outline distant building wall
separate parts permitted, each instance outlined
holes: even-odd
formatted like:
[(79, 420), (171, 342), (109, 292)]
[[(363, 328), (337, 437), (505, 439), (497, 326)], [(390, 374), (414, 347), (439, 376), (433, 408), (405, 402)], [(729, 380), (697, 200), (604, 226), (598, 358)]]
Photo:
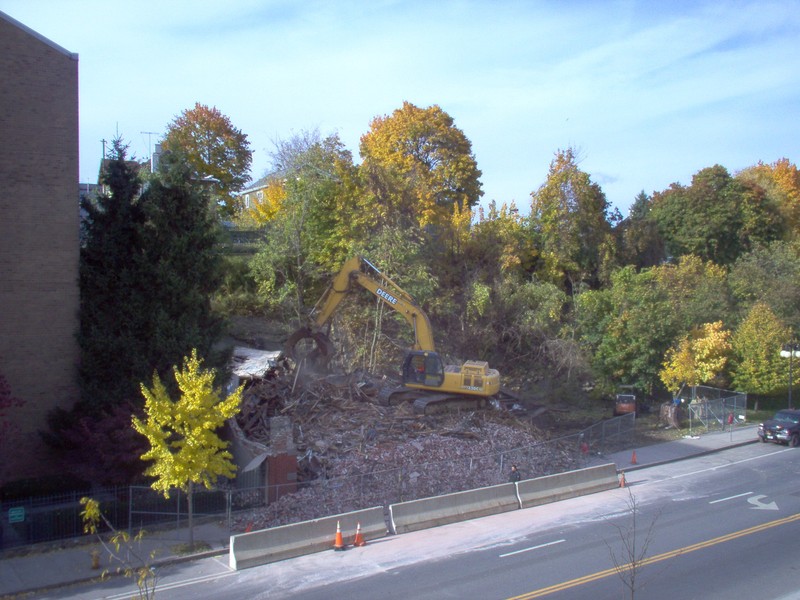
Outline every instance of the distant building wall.
[(77, 398), (77, 377), (78, 349), (76, 339), (79, 306), (78, 267), (79, 258), (78, 153), (78, 58), (0, 11), (0, 193), (0, 371), (9, 381), (13, 395), (26, 401), (24, 408), (11, 410), (11, 419), (21, 432), (16, 440), (1, 440), (0, 481), (47, 474), (56, 470), (37, 431), (45, 429), (45, 415), (56, 406), (70, 408)]

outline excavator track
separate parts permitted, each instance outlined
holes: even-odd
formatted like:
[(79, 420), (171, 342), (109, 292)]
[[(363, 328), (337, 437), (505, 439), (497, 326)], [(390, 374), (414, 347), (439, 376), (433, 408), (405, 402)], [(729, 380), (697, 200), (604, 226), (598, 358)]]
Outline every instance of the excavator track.
[(467, 395), (461, 395), (449, 393), (439, 393), (409, 388), (404, 386), (392, 387), (387, 386), (380, 390), (378, 397), (379, 402), (386, 406), (395, 406), (404, 402), (413, 403), (414, 413), (420, 415), (438, 414), (463, 410), (475, 410), (487, 407), (488, 399), (484, 397)]
[(415, 414), (422, 414), (426, 415), (463, 410), (476, 410), (483, 408), (487, 405), (487, 399), (479, 396), (474, 396), (446, 394), (425, 394), (414, 400), (414, 410)]

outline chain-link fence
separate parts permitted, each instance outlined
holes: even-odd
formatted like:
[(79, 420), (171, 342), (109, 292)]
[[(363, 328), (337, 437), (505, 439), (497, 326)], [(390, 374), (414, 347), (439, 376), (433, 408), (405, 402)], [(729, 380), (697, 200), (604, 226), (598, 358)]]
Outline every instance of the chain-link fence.
[[(511, 464), (517, 465), (523, 478), (540, 477), (585, 467), (592, 456), (624, 450), (634, 444), (635, 414), (627, 414), (592, 426), (579, 433), (520, 448), (503, 449), (491, 454), (454, 457), (390, 469), (373, 464), (368, 471), (281, 486), (274, 486), (244, 489), (195, 490), (193, 494), (193, 515), (198, 520), (212, 518), (224, 521), (231, 531), (241, 530), (258, 516), (258, 526), (274, 526), (377, 506), (478, 488), (508, 482)], [(172, 491), (169, 498), (145, 486), (127, 486), (92, 490), (1, 503), (0, 549), (82, 536), (83, 532), (80, 497), (89, 496), (98, 501), (102, 512), (118, 530), (151, 529), (157, 527), (185, 527), (188, 519), (188, 497), (178, 489)], [(267, 498), (279, 498), (276, 502), (268, 503)]]
[(127, 528), (130, 487), (125, 486), (70, 492), (62, 494), (0, 501), (1, 514), (0, 525), (0, 549), (75, 537), (83, 535), (83, 524), (80, 514), (83, 508), (79, 500), (85, 496), (90, 496), (98, 500), (105, 515), (120, 528)]
[(690, 430), (693, 426), (702, 427), (709, 431), (724, 431), (745, 419), (747, 403), (747, 394), (708, 386), (683, 386), (676, 398), (686, 407)]

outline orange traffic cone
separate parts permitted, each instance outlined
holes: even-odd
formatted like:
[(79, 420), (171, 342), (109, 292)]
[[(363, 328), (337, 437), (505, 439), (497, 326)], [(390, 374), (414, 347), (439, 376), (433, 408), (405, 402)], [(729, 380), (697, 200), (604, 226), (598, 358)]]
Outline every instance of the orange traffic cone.
[(634, 449), (632, 455), (631, 460), (631, 464), (635, 465), (637, 462), (636, 452)]
[(619, 487), (622, 488), (626, 487), (626, 479), (624, 473), (625, 472), (620, 472), (619, 483)]
[(365, 546), (366, 542), (361, 532), (360, 522), (358, 522), (355, 537), (353, 542), (353, 546), (358, 547)]
[(345, 546), (343, 540), (339, 521), (337, 521), (337, 526), (334, 545), (333, 544), (333, 549), (337, 551), (345, 550)]

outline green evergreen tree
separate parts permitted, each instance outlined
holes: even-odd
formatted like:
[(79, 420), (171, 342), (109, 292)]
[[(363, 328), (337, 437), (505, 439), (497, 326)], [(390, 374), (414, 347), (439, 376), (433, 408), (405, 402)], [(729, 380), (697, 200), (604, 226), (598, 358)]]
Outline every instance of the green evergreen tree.
[(126, 159), (127, 146), (115, 139), (111, 158), (105, 166), (103, 180), (110, 191), (93, 203), (86, 201), (83, 205), (87, 213), (80, 267), (81, 299), (81, 408), (112, 406), (125, 401), (140, 404), (139, 385), (156, 371), (163, 376), (194, 347), (207, 354), (220, 329), (210, 309), (210, 297), (219, 282), (220, 260), (215, 248), (217, 227), (201, 185), (180, 153), (170, 153), (163, 158), (161, 167), (142, 188), (135, 162)]
[(142, 249), (142, 232), (145, 216), (139, 197), (141, 186), (136, 162), (127, 160), (127, 146), (118, 138), (112, 143), (111, 158), (103, 162), (102, 181), (107, 191), (93, 201), (84, 197), (81, 204), (85, 215), (82, 233), (83, 243), (80, 254), (79, 278), (81, 295), (79, 340), (81, 353), (80, 369), (81, 401), (79, 406), (113, 404), (138, 396), (138, 384), (152, 371), (139, 371), (137, 357), (143, 355), (143, 344), (139, 335), (140, 325), (146, 317), (140, 310), (136, 300), (147, 287), (141, 275), (136, 257)]
[(619, 252), (618, 257), (621, 265), (633, 265), (640, 269), (658, 265), (665, 259), (664, 243), (658, 231), (657, 225), (650, 217), (651, 198), (643, 190), (636, 197), (629, 211), (628, 217), (621, 221), (615, 229), (618, 240)]
[(163, 376), (169, 374), (172, 365), (177, 363), (195, 347), (207, 357), (221, 330), (221, 321), (211, 310), (211, 298), (221, 281), (221, 257), (217, 249), (219, 225), (209, 205), (205, 189), (181, 154), (173, 153), (164, 159), (158, 172), (142, 193), (141, 198), (146, 218), (142, 230), (142, 247), (136, 258), (141, 278), (146, 284), (136, 299), (142, 318), (138, 334), (144, 345), (142, 368), (152, 374), (153, 367)]

